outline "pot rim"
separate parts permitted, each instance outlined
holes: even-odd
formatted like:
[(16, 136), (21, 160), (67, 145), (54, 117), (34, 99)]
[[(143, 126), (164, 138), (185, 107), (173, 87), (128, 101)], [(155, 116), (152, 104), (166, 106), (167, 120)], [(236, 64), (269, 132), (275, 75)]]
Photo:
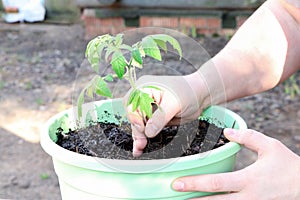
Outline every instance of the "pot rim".
[[(140, 173), (170, 172), (176, 170), (184, 170), (211, 164), (227, 158), (237, 153), (241, 148), (239, 144), (234, 142), (230, 142), (218, 148), (205, 152), (193, 155), (175, 158), (148, 160), (130, 160), (99, 158), (76, 153), (65, 149), (53, 142), (49, 135), (49, 126), (54, 123), (56, 119), (62, 118), (65, 114), (72, 112), (74, 108), (70, 108), (55, 115), (50, 118), (43, 127), (41, 134), (41, 146), (54, 160), (79, 167), (94, 170), (98, 170), (110, 172)], [(235, 119), (240, 129), (246, 129), (247, 126), (244, 120), (238, 115), (232, 111), (220, 106), (212, 105), (209, 109), (216, 109), (225, 111)], [(103, 103), (109, 101), (115, 101), (113, 100), (103, 100), (98, 102)]]

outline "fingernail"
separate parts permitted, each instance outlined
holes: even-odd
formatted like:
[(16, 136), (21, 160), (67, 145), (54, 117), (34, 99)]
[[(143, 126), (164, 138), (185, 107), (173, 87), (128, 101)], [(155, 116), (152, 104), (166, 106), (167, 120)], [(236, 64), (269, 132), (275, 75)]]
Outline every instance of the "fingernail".
[(184, 183), (181, 181), (180, 181), (176, 180), (178, 181), (173, 182), (172, 186), (174, 190), (181, 191), (185, 190), (184, 189)]
[(132, 157), (137, 157), (141, 156), (142, 152), (143, 151), (138, 150), (134, 145), (133, 150), (132, 154), (134, 156)]
[(137, 157), (136, 158), (141, 156), (142, 154), (142, 152), (140, 151), (133, 151), (133, 154), (132, 152), (133, 157)]
[(227, 127), (224, 131), (227, 136), (232, 136), (236, 134), (238, 132), (234, 129), (228, 128)]

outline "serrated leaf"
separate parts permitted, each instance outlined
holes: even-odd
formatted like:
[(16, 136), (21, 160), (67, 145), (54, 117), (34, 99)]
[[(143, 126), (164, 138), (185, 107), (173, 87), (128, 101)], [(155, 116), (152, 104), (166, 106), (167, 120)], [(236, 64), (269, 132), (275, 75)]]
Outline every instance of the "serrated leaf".
[(85, 56), (88, 58), (91, 52), (92, 51), (93, 51), (92, 47), (94, 47), (94, 42), (95, 44), (96, 39), (92, 39), (94, 40), (91, 40), (88, 44), (86, 49)]
[(143, 38), (141, 42), (142, 47), (146, 55), (151, 57), (155, 59), (160, 61), (162, 60), (160, 51), (156, 43), (152, 37), (147, 36)]
[(95, 87), (95, 93), (98, 95), (107, 97), (112, 98), (112, 94), (110, 90), (107, 86), (107, 83), (101, 78), (103, 77), (98, 77), (95, 79), (95, 83), (96, 83), (94, 87)]
[(133, 90), (130, 94), (128, 100), (127, 105), (128, 107), (131, 103), (132, 105), (132, 102), (134, 98), (138, 93), (138, 90)]
[(154, 99), (150, 97), (147, 93), (141, 92), (140, 97), (139, 104), (139, 108), (141, 112), (145, 114), (148, 118), (151, 118), (152, 116), (152, 103), (154, 103)]
[(78, 95), (77, 104), (77, 109), (78, 117), (81, 118), (82, 116), (82, 105), (84, 101), (84, 94), (85, 90), (82, 90), (79, 96)]
[(166, 42), (163, 41), (158, 39), (154, 39), (154, 40), (159, 47), (166, 52), (167, 52), (167, 47)]
[(143, 62), (140, 51), (138, 51), (140, 50), (136, 48), (134, 49), (133, 49), (131, 53), (134, 60), (141, 65), (143, 64)]
[(112, 68), (120, 80), (121, 79), (122, 79), (125, 72), (125, 67), (127, 66), (127, 62), (125, 58), (121, 52), (120, 51), (116, 51), (116, 53), (115, 51), (112, 57), (112, 61), (111, 62)]
[(122, 44), (118, 47), (121, 49), (132, 51), (134, 49), (130, 46), (125, 44)]
[(99, 62), (102, 58), (102, 55), (103, 51), (105, 48), (106, 46), (107, 48), (107, 44), (103, 43), (102, 43), (98, 45), (97, 48), (97, 53), (99, 58)]
[(89, 61), (91, 65), (91, 66), (94, 70), (94, 71), (98, 73), (99, 71), (99, 59), (98, 54), (94, 54), (94, 55)]
[(106, 50), (105, 57), (106, 62), (108, 62), (108, 59), (110, 55), (116, 51), (118, 50), (113, 46), (108, 46)]
[(164, 34), (156, 34), (154, 35), (149, 36), (152, 37), (154, 41), (156, 40), (160, 40), (165, 42), (169, 42), (175, 50), (177, 50), (178, 53), (181, 59), (182, 55), (182, 51), (179, 43), (174, 37)]
[(139, 90), (135, 90), (130, 96), (129, 98), (128, 105), (132, 105), (132, 110), (133, 112), (136, 111), (139, 105), (140, 101), (140, 92)]
[(115, 42), (114, 42), (116, 47), (118, 48), (122, 43), (123, 41), (123, 34), (117, 34), (115, 37)]

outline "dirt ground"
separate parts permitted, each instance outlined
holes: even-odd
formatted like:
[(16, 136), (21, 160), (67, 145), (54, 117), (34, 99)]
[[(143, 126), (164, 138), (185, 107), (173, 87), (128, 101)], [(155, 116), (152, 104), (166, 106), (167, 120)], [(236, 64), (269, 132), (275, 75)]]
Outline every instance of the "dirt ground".
[[(81, 24), (67, 25), (19, 24), (11, 25), (0, 23), (0, 157), (0, 199), (15, 199), (30, 200), (34, 199), (53, 200), (61, 200), (58, 181), (53, 169), (51, 158), (41, 148), (39, 142), (39, 133), (46, 120), (54, 114), (72, 106), (72, 89), (76, 74), (83, 60), (85, 47), (87, 43), (84, 39), (84, 30)], [(230, 103), (226, 106), (241, 115), (246, 121), (249, 127), (263, 132), (280, 140), (300, 156), (300, 137), (299, 133), (300, 115), (300, 109), (299, 95), (293, 98), (284, 92), (285, 84), (281, 85), (270, 91)], [(227, 40), (221, 36), (216, 38), (204, 38), (198, 39), (208, 51), (212, 55), (216, 53), (226, 44)], [(255, 160), (256, 155), (244, 148), (238, 156), (237, 169), (243, 168)]]

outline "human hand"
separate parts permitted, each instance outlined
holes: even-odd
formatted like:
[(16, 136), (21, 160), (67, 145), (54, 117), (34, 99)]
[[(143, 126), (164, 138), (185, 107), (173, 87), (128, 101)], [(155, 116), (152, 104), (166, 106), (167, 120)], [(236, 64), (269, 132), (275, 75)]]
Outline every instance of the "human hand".
[(251, 165), (241, 170), (233, 172), (217, 174), (203, 175), (184, 177), (179, 178), (173, 182), (173, 189), (184, 192), (189, 191), (218, 192), (226, 192), (228, 193), (194, 199), (209, 200), (219, 200), (223, 199), (230, 200), (245, 199), (266, 200), (273, 199), (280, 200), (285, 199), (292, 200), (300, 199), (300, 157), (295, 154), (280, 142), (277, 140), (266, 136), (254, 130), (241, 130), (225, 129), (224, 134), (229, 140), (237, 142), (256, 152), (258, 156), (257, 161)]
[[(197, 118), (202, 112), (204, 104), (198, 102), (201, 102), (205, 99), (196, 95), (198, 94), (193, 87), (201, 88), (201, 83), (193, 84), (191, 80), (190, 76), (142, 76), (137, 82), (138, 87), (149, 86), (155, 86), (161, 88), (161, 90), (146, 88), (142, 90), (149, 94), (155, 101), (160, 108), (155, 110), (150, 120), (144, 121), (142, 115), (137, 111), (133, 112), (131, 107), (127, 107), (127, 116), (132, 125), (132, 133), (134, 141), (133, 148), (133, 155), (137, 157), (143, 153), (143, 150), (147, 144), (147, 137), (154, 137), (160, 132), (165, 125), (170, 125), (179, 124)], [(124, 98), (124, 105), (126, 105), (131, 91), (130, 90)]]

